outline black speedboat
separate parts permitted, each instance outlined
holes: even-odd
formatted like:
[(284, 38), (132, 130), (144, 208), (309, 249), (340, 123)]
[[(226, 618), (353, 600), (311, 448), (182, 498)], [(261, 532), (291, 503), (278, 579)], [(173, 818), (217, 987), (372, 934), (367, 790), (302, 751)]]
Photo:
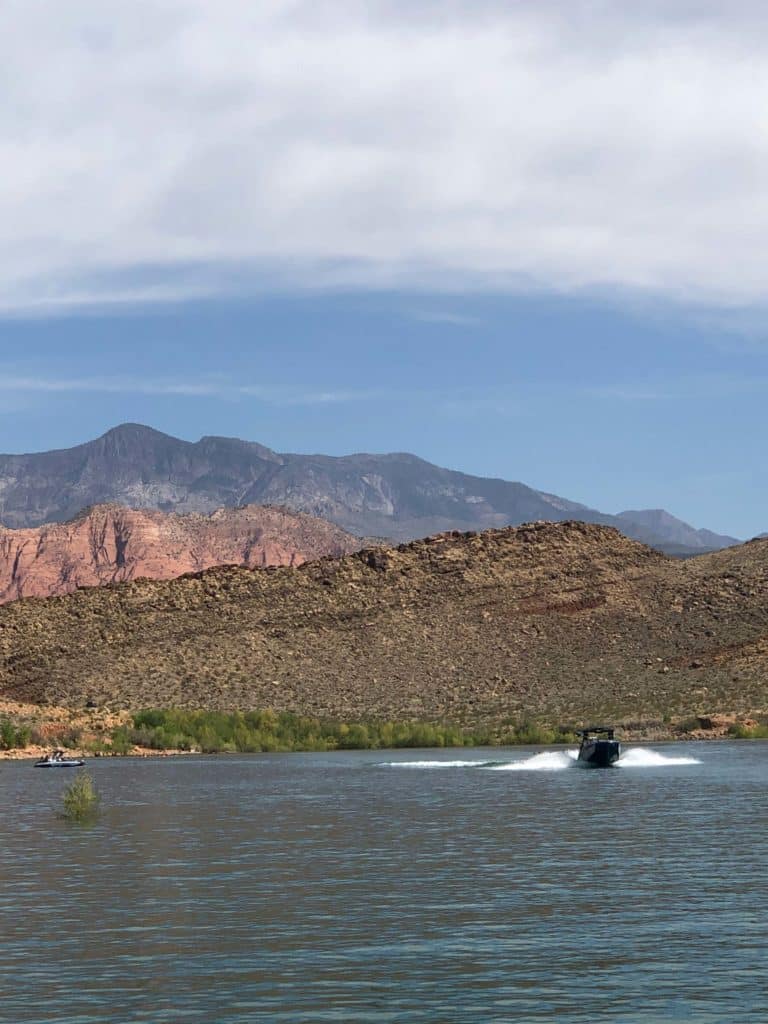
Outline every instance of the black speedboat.
[(593, 726), (576, 732), (582, 737), (577, 760), (578, 764), (584, 767), (597, 768), (608, 768), (615, 764), (620, 756), (620, 742), (614, 738), (614, 729), (609, 727)]

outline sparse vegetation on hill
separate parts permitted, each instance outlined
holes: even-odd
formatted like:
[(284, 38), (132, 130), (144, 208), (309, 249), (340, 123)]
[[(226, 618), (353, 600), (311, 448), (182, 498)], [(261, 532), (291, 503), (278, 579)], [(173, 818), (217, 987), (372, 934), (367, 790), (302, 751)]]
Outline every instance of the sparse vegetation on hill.
[(744, 714), (768, 709), (768, 541), (759, 541), (685, 562), (669, 559), (607, 527), (571, 522), (531, 525), (482, 533), (442, 535), (392, 549), (370, 549), (338, 559), (322, 559), (295, 569), (246, 570), (227, 566), (165, 582), (142, 580), (54, 599), (17, 602), (0, 609), (0, 697), (41, 703), (133, 709), (152, 706), (229, 711), (269, 708), (320, 719), (453, 722), (466, 729), (529, 718), (553, 724), (599, 718), (611, 721), (658, 721), (716, 711)]

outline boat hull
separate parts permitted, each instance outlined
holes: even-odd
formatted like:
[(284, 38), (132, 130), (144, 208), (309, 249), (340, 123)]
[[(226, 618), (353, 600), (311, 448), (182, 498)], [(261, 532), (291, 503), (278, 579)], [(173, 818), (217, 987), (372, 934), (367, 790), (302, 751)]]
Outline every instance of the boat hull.
[(60, 761), (38, 762), (33, 767), (42, 768), (66, 768), (83, 767), (85, 763), (83, 760), (65, 760)]
[(620, 745), (618, 741), (612, 740), (589, 740), (582, 743), (576, 762), (582, 767), (591, 768), (611, 768), (620, 758)]

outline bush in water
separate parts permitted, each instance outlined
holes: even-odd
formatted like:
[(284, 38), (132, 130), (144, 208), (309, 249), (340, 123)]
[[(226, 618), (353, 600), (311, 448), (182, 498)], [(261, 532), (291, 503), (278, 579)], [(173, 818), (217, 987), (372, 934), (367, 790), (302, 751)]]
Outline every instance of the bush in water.
[(73, 782), (65, 790), (63, 796), (63, 816), (66, 820), (79, 823), (93, 821), (98, 817), (100, 805), (100, 796), (90, 775), (86, 769), (79, 771)]

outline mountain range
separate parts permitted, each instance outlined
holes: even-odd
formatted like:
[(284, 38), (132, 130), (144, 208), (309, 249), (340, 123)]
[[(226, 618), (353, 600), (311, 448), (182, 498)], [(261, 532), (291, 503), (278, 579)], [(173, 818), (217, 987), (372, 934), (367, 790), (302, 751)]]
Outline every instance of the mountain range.
[(88, 442), (72, 448), (31, 454), (0, 455), (0, 523), (11, 528), (27, 528), (72, 519), (88, 506), (110, 502), (137, 509), (155, 509), (166, 512), (210, 514), (222, 506), (277, 505), (331, 521), (349, 533), (401, 542), (448, 530), (477, 531), (540, 520), (561, 521), (574, 519), (616, 527), (628, 536), (673, 554), (690, 555), (739, 543), (736, 538), (694, 528), (662, 510), (626, 511), (614, 516), (520, 483), (471, 475), (437, 466), (408, 453), (354, 454), (339, 457), (278, 453), (258, 443), (223, 437), (205, 437), (191, 443), (138, 424), (123, 424)]
[(672, 559), (609, 528), (575, 521), (533, 524), (475, 534), (448, 533), (399, 546), (366, 548), (354, 554), (261, 571), (226, 565), (166, 581), (138, 580), (113, 586), (87, 588), (62, 597), (12, 602), (0, 608), (0, 699), (81, 707), (135, 708), (142, 707), (268, 708), (354, 720), (367, 717), (497, 721), (535, 716), (555, 721), (662, 722), (662, 718), (713, 713), (757, 714), (768, 710), (768, 541), (756, 541), (689, 560)]

